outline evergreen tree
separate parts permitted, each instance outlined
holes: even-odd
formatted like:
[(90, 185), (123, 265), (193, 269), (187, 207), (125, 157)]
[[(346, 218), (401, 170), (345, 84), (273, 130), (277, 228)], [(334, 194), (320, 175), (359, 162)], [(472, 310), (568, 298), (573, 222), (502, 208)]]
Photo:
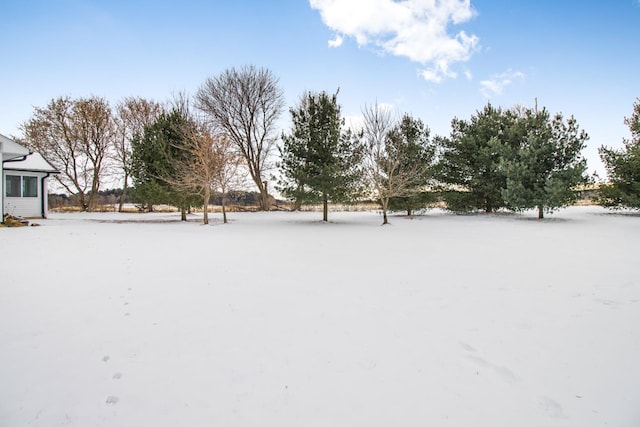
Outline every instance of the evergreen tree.
[[(153, 205), (170, 203), (170, 194), (168, 185), (159, 178), (166, 175), (170, 169), (168, 156), (166, 155), (167, 149), (164, 138), (159, 138), (159, 127), (157, 122), (146, 127), (142, 135), (136, 135), (132, 138), (131, 175), (133, 182), (132, 197), (134, 201), (144, 204), (151, 212), (153, 209)], [(165, 119), (161, 117), (157, 120)]]
[(448, 190), (444, 192), (444, 197), (449, 209), (459, 211), (467, 211), (480, 208), (489, 213), (507, 205), (501, 194), (506, 187), (506, 176), (500, 162), (519, 145), (519, 140), (513, 133), (516, 116), (510, 111), (505, 111), (488, 104), (468, 121), (453, 118), (452, 123), (452, 131), (449, 138), (439, 138), (438, 143), (442, 152), (438, 168), (440, 181), (447, 185)]
[(543, 218), (545, 211), (550, 212), (575, 200), (577, 196), (575, 189), (577, 185), (586, 183), (587, 179), (584, 174), (586, 170), (586, 161), (581, 155), (581, 151), (585, 148), (588, 137), (584, 131), (580, 131), (576, 121), (573, 117), (566, 120), (558, 113), (552, 120), (547, 110), (537, 111), (526, 109), (520, 114), (512, 132), (521, 139), (521, 145), (509, 156), (504, 158), (502, 163), (506, 176), (506, 187), (502, 191), (502, 195), (509, 208), (517, 211), (534, 208), (538, 209), (538, 218)]
[(425, 208), (429, 204), (435, 201), (436, 197), (432, 189), (427, 187), (434, 178), (435, 155), (435, 146), (429, 141), (430, 130), (420, 119), (416, 119), (406, 113), (398, 124), (388, 135), (389, 143), (399, 155), (400, 160), (397, 174), (408, 178), (406, 184), (407, 191), (403, 194), (390, 198), (389, 209), (394, 210), (405, 210), (411, 216), (414, 210)]
[(146, 125), (151, 124), (164, 108), (159, 103), (142, 98), (136, 97), (127, 97), (117, 104), (114, 111), (115, 135), (113, 142), (113, 157), (117, 168), (121, 170), (123, 185), (123, 190), (120, 196), (118, 212), (122, 212), (124, 203), (128, 195), (129, 179), (131, 167), (131, 142), (135, 135), (141, 136)]
[(360, 193), (362, 176), (361, 168), (362, 150), (350, 130), (344, 130), (344, 120), (341, 116), (341, 109), (337, 102), (337, 93), (329, 96), (326, 92), (318, 93), (307, 92), (302, 98), (298, 106), (290, 109), (293, 126), (289, 135), (282, 134), (283, 145), (279, 149), (281, 157), (280, 170), (282, 175), (278, 188), (282, 194), (300, 204), (321, 202), (323, 206), (323, 221), (328, 221), (328, 203), (351, 202)]
[(623, 207), (640, 209), (640, 97), (634, 104), (634, 110), (631, 118), (625, 118), (625, 124), (628, 125), (632, 136), (631, 140), (623, 140), (624, 147), (621, 151), (602, 146), (599, 150), (600, 156), (605, 165), (610, 183), (601, 186), (599, 203), (604, 206), (615, 208)]
[(171, 204), (181, 209), (181, 219), (186, 221), (186, 212), (197, 203), (194, 192), (188, 191), (173, 184), (173, 178), (177, 172), (176, 166), (181, 162), (185, 162), (188, 151), (184, 149), (185, 138), (187, 138), (186, 130), (190, 125), (185, 117), (179, 111), (174, 110), (168, 113), (161, 113), (153, 124), (145, 127), (143, 135), (134, 137), (132, 141), (132, 164), (131, 173), (134, 183), (134, 197), (150, 207), (155, 204), (166, 203)]

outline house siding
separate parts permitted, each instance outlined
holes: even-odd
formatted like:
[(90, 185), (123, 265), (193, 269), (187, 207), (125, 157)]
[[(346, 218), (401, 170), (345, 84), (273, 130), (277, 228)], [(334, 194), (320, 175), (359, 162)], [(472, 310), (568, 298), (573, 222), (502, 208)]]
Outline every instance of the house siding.
[[(4, 221), (4, 214), (33, 218), (46, 218), (48, 209), (47, 182), (46, 177), (59, 173), (47, 160), (38, 153), (31, 152), (25, 147), (0, 134), (0, 213), (0, 221)], [(10, 196), (6, 195), (7, 190), (6, 179), (7, 175), (35, 177), (37, 184), (35, 197), (15, 197), (23, 196), (24, 186), (24, 181), (20, 179), (20, 191), (16, 191), (16, 187), (11, 189)], [(33, 194), (33, 181), (27, 181), (27, 193)]]
[[(32, 172), (5, 170), (3, 176), (3, 197), (4, 213), (6, 214), (28, 218), (39, 218), (46, 217), (47, 211), (47, 198), (46, 179), (45, 182), (45, 188), (42, 188), (43, 179), (48, 174), (40, 172)], [(37, 197), (8, 197), (5, 193), (4, 188), (4, 184), (7, 175), (28, 176), (33, 176), (37, 177)], [(43, 211), (43, 199), (45, 211)]]
[(0, 177), (1, 175), (0, 184), (0, 222), (4, 222), (4, 193), (5, 195), (4, 186), (4, 180), (5, 182), (4, 173), (4, 164), (3, 160), (4, 156), (3, 152), (4, 144), (0, 137)]
[(5, 211), (4, 206), (4, 193), (5, 195), (4, 186), (4, 182), (5, 180), (4, 173), (2, 165), (3, 165), (1, 160), (2, 156), (2, 145), (0, 142), (0, 174), (2, 179), (0, 179), (0, 222), (4, 222), (4, 215)]

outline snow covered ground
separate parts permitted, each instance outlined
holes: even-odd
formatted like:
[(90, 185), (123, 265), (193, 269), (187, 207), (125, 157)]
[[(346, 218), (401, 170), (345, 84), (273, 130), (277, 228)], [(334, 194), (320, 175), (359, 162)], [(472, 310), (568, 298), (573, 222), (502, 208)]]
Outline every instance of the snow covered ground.
[(231, 224), (202, 226), (194, 215), (189, 223), (178, 222), (179, 214), (53, 214), (38, 227), (0, 230), (0, 426), (7, 426), (485, 426), (640, 426), (640, 282), (639, 267), (640, 215), (611, 213), (597, 207), (576, 207), (562, 211), (541, 222), (528, 215), (451, 215), (435, 210), (417, 218), (391, 217), (392, 225), (381, 227), (378, 212), (330, 213), (331, 224), (319, 223), (321, 213), (230, 213)]

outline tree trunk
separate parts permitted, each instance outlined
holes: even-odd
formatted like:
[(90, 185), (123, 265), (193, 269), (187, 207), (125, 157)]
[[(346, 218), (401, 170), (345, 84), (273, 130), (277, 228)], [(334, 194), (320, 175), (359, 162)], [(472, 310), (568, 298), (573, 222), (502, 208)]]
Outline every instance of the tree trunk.
[[(94, 174), (94, 178), (93, 176), (91, 191), (89, 195), (88, 202), (88, 209), (89, 211), (93, 211), (96, 207), (96, 196), (97, 198), (99, 192), (100, 184), (99, 176), (95, 173)], [(96, 168), (97, 171), (100, 168)]]
[(259, 186), (260, 194), (260, 209), (264, 211), (269, 211), (270, 209), (270, 203), (266, 180)]
[(203, 214), (203, 222), (204, 226), (209, 224), (208, 212), (208, 208), (210, 197), (210, 189), (205, 188), (205, 193), (203, 197), (203, 207), (204, 205)]
[(412, 211), (411, 209), (407, 209), (407, 216), (411, 216), (412, 215)]
[(484, 201), (485, 206), (484, 207), (485, 213), (491, 213), (493, 210), (492, 202), (487, 198), (485, 198)]
[(538, 206), (538, 219), (543, 219), (544, 217), (543, 208), (542, 206)]
[(82, 192), (78, 192), (76, 195), (78, 201), (80, 205), (80, 207), (83, 212), (87, 212), (88, 210), (88, 203), (87, 203), (85, 194)]
[(187, 221), (187, 209), (183, 207), (181, 209), (181, 221)]
[(302, 194), (302, 186), (300, 185), (298, 185), (297, 190), (298, 195), (295, 200), (293, 210), (295, 211), (299, 211), (301, 210), (302, 202), (302, 197), (299, 195)]
[(223, 191), (222, 194), (221, 199), (223, 218), (223, 223), (226, 224), (228, 223), (227, 219), (226, 210), (226, 191)]
[(128, 176), (125, 172), (124, 179), (123, 190), (121, 195), (120, 198), (119, 203), (118, 212), (123, 212), (123, 207), (126, 194), (128, 187)]
[(382, 225), (384, 225), (388, 224), (388, 218), (387, 213), (389, 201), (388, 197), (381, 197), (380, 200), (380, 204), (382, 208), (383, 214), (383, 221)]
[(326, 222), (328, 221), (328, 198), (326, 193), (323, 193), (323, 221)]

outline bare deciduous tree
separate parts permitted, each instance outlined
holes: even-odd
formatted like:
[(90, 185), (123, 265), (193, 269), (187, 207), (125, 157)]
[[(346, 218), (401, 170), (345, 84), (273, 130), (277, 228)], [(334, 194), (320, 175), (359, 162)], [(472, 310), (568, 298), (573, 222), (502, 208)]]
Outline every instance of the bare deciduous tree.
[(383, 225), (388, 224), (387, 213), (390, 198), (395, 195), (395, 172), (399, 166), (399, 160), (393, 154), (388, 152), (387, 145), (388, 135), (394, 123), (390, 110), (385, 109), (376, 103), (372, 106), (365, 106), (362, 111), (364, 119), (363, 130), (363, 141), (365, 148), (365, 154), (364, 159), (366, 176), (374, 192), (374, 197), (378, 199), (383, 211)]
[(157, 117), (163, 110), (162, 106), (158, 103), (137, 97), (127, 97), (118, 103), (115, 108), (115, 115), (114, 119), (116, 126), (116, 136), (113, 141), (114, 149), (114, 159), (118, 166), (122, 170), (123, 182), (123, 190), (119, 202), (119, 212), (122, 212), (124, 200), (126, 196), (131, 166), (131, 142), (134, 137), (142, 137), (145, 126), (149, 125), (154, 122)]
[(21, 126), (25, 136), (25, 144), (30, 148), (41, 153), (62, 173), (55, 176), (56, 180), (71, 194), (76, 195), (82, 209), (86, 211), (94, 208), (94, 199), (98, 193), (108, 159), (109, 150), (112, 145), (115, 132), (113, 118), (109, 104), (105, 99), (98, 97), (82, 98), (74, 100), (68, 97), (60, 97), (51, 101), (45, 108), (36, 108), (33, 117)]
[(184, 131), (185, 138), (180, 148), (186, 154), (181, 161), (177, 161), (175, 165), (175, 176), (170, 180), (171, 184), (186, 191), (190, 191), (202, 197), (203, 203), (203, 224), (209, 224), (208, 207), (213, 190), (219, 190), (222, 195), (222, 203), (223, 223), (228, 223), (226, 208), (226, 195), (238, 178), (238, 171), (243, 159), (237, 152), (233, 144), (227, 136), (216, 132), (201, 122), (197, 123), (192, 122), (188, 130)]
[(234, 148), (233, 142), (224, 134), (214, 139), (212, 148), (214, 155), (218, 160), (218, 167), (215, 180), (215, 184), (221, 193), (221, 199), (223, 218), (224, 224), (228, 223), (226, 210), (227, 194), (240, 179), (239, 172), (243, 158)]
[[(409, 143), (403, 134), (402, 123), (397, 125), (389, 110), (377, 104), (370, 106), (365, 106), (362, 111), (364, 117), (363, 140), (365, 151), (365, 167), (367, 178), (374, 193), (373, 195), (380, 203), (383, 213), (383, 225), (388, 224), (388, 211), (391, 198), (409, 196), (418, 190), (420, 181), (425, 175), (425, 168), (431, 165), (424, 164), (419, 145), (417, 150), (407, 148)], [(412, 120), (408, 116), (404, 116), (403, 122)]]
[(219, 161), (213, 148), (215, 143), (216, 136), (202, 125), (197, 123), (191, 122), (188, 129), (184, 133), (185, 138), (179, 148), (185, 151), (186, 154), (181, 161), (176, 161), (175, 168), (175, 175), (172, 179), (172, 184), (187, 191), (191, 191), (201, 196), (203, 201), (203, 224), (209, 224), (208, 211), (209, 201), (211, 197), (212, 188), (215, 184), (218, 171), (220, 167)]
[(246, 66), (237, 71), (235, 68), (227, 69), (218, 76), (207, 79), (196, 94), (196, 107), (206, 113), (215, 126), (225, 132), (244, 158), (250, 175), (261, 195), (261, 209), (268, 210), (270, 206), (265, 174), (271, 166), (269, 162), (269, 156), (275, 145), (277, 120), (284, 106), (283, 92), (276, 77), (268, 69)]
[(173, 100), (173, 111), (182, 116), (181, 127), (178, 131), (182, 138), (174, 147), (184, 154), (173, 159), (174, 171), (173, 176), (164, 178), (169, 184), (186, 192), (202, 197), (203, 203), (203, 224), (209, 224), (208, 207), (212, 191), (218, 189), (222, 192), (223, 222), (227, 223), (225, 200), (226, 194), (235, 181), (238, 175), (238, 170), (243, 159), (236, 149), (234, 143), (222, 132), (215, 128), (202, 117), (195, 114), (190, 107), (189, 98), (183, 93), (178, 93)]

